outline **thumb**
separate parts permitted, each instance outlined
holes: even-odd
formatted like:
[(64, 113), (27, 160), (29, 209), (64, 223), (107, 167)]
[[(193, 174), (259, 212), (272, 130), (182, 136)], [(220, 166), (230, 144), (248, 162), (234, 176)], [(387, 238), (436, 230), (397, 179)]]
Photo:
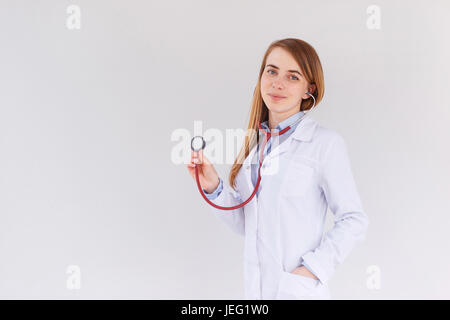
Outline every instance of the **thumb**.
[(201, 159), (202, 163), (206, 164), (207, 165), (211, 165), (211, 163), (207, 157), (203, 154), (203, 149), (199, 151), (199, 158)]

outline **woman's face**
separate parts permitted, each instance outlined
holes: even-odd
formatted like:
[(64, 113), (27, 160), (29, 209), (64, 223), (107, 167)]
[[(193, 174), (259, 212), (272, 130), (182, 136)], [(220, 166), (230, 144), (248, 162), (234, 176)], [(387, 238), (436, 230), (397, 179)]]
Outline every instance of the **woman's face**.
[(300, 111), (300, 104), (303, 99), (308, 99), (310, 96), (304, 93), (308, 90), (308, 83), (304, 77), (301, 69), (289, 52), (279, 47), (275, 47), (270, 53), (267, 58), (265, 68), (261, 78), (261, 90), (262, 98), (270, 111), (277, 113), (287, 113), (291, 114)]

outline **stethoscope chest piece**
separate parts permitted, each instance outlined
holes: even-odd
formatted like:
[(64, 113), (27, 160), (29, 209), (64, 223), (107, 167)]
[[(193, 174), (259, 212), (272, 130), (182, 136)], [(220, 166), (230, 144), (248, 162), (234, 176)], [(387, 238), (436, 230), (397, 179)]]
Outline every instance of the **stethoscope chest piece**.
[(206, 144), (206, 143), (203, 137), (201, 136), (194, 136), (191, 140), (191, 149), (196, 152), (197, 151), (199, 151), (205, 148)]

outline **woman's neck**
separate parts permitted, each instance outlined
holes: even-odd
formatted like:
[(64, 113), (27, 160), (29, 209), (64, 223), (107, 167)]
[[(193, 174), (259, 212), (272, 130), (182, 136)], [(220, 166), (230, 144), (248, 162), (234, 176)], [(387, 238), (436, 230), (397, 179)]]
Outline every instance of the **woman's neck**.
[(294, 111), (290, 110), (286, 112), (282, 113), (276, 113), (269, 111), (269, 118), (268, 123), (269, 129), (273, 129), (280, 123), (296, 113), (297, 113), (301, 110), (298, 109), (298, 110), (295, 109)]

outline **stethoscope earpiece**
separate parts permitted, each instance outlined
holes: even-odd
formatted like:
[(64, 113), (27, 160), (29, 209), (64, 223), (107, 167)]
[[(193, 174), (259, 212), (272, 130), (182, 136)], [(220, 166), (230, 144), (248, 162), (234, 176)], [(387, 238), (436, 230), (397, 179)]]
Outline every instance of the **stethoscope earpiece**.
[(313, 105), (308, 111), (309, 113), (309, 110), (313, 109), (315, 106), (316, 101), (314, 96), (308, 91), (305, 93), (308, 94), (313, 100)]

